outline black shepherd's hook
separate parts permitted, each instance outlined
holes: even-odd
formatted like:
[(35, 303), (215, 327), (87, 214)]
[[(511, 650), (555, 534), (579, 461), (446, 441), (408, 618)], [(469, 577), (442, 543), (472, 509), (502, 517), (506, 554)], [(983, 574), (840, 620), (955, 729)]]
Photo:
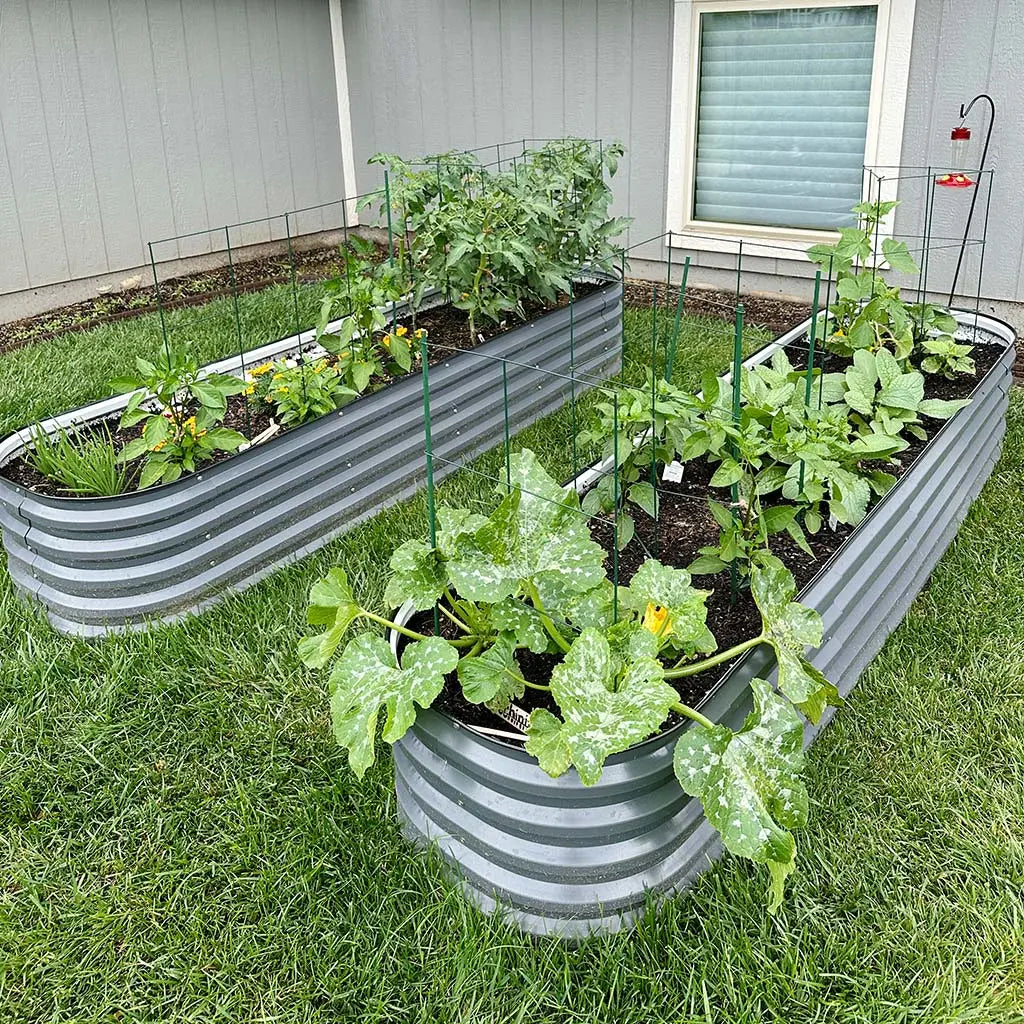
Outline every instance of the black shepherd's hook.
[(949, 305), (953, 303), (954, 295), (967, 244), (978, 195), (981, 185), (982, 177), (996, 114), (996, 110), (994, 102), (988, 94), (979, 94), (973, 98), (966, 107), (961, 103), (960, 110), (961, 126), (978, 100), (986, 100), (991, 107), (991, 116), (986, 134), (980, 163), (978, 171), (978, 182), (973, 191), (963, 238), (953, 276), (949, 298)]

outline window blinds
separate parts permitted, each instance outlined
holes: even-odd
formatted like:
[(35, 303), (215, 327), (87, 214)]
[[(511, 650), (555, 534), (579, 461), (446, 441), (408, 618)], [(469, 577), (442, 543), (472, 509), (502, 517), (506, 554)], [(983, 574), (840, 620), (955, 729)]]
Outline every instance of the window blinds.
[(877, 10), (876, 6), (838, 7), (705, 13), (701, 17), (697, 139), (694, 210), (696, 220), (808, 229), (831, 229), (855, 223), (848, 210), (860, 200)]

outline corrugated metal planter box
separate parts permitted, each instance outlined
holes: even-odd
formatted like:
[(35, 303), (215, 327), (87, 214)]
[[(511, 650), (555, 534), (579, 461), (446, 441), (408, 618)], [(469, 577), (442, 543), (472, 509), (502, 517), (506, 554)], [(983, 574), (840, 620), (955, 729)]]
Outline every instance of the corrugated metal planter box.
[[(485, 911), (499, 907), (526, 932), (572, 938), (629, 927), (649, 893), (659, 897), (685, 887), (721, 852), (716, 835), (704, 818), (699, 801), (685, 796), (674, 779), (671, 754), (682, 725), (610, 759), (597, 786), (583, 787), (574, 771), (551, 780), (519, 746), (478, 734), (437, 711), (421, 712), (412, 730), (394, 747), (398, 806), (408, 836), (418, 842), (432, 841), (456, 868), (468, 897)], [(1007, 344), (1003, 357), (978, 385), (972, 404), (937, 431), (925, 452), (805, 589), (800, 599), (822, 613), (825, 641), (811, 659), (846, 695), (899, 623), (953, 537), (993, 467), (1001, 449), (1013, 358), (1014, 331), (999, 321), (979, 317), (979, 325)], [(748, 682), (755, 674), (772, 679), (774, 660), (759, 648), (738, 663), (700, 708), (709, 717), (737, 729), (751, 709)], [(806, 726), (805, 743), (809, 744), (831, 716), (815, 728)], [(751, 359), (753, 363), (769, 357), (774, 345)], [(800, 327), (775, 345), (802, 335)]]
[[(39, 495), (0, 478), (0, 519), (10, 575), (21, 593), (40, 602), (54, 626), (64, 632), (89, 636), (171, 620), (211, 605), (228, 591), (244, 589), (275, 568), (313, 550), (385, 506), (410, 495), (422, 484), (424, 461), (422, 383), (414, 373), (345, 407), (342, 414), (326, 416), (174, 483), (113, 498), (58, 498)], [(501, 359), (507, 359), (509, 417), (517, 429), (562, 406), (568, 397), (569, 381), (548, 371), (569, 374), (571, 347), (577, 373), (590, 380), (612, 376), (621, 368), (622, 283), (614, 280), (574, 302), (571, 345), (569, 308), (558, 309), (430, 369), (434, 450), (439, 457), (436, 476), (444, 476), (454, 462), (495, 446), (504, 436), (504, 409), (492, 396), (501, 394)], [(128, 396), (119, 396), (43, 423), (47, 430), (121, 413)], [(282, 355), (312, 341), (311, 331), (246, 354), (246, 366)], [(0, 442), (0, 465), (22, 452), (30, 437), (23, 431)], [(240, 372), (242, 362), (237, 357), (210, 366), (220, 372)]]

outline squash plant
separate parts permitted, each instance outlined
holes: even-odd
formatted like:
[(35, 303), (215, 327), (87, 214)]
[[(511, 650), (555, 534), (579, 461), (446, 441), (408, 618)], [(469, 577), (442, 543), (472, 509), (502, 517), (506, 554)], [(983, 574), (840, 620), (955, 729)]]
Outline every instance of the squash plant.
[[(310, 590), (309, 621), (324, 631), (300, 640), (300, 656), (312, 668), (332, 664), (329, 682), (333, 730), (359, 777), (374, 763), (378, 717), (384, 709), (383, 739), (393, 744), (439, 696), (447, 678), (455, 679), (467, 701), (500, 710), (532, 688), (549, 694), (557, 710), (533, 709), (524, 745), (545, 772), (556, 777), (574, 767), (585, 786), (599, 781), (606, 758), (658, 732), (673, 712), (694, 722), (675, 745), (675, 770), (682, 789), (699, 798), (728, 850), (767, 865), (771, 875), (771, 908), (777, 907), (796, 856), (792, 830), (807, 822), (807, 796), (802, 783), (802, 713), (814, 722), (839, 697), (834, 687), (806, 660), (805, 649), (822, 641), (822, 622), (816, 612), (793, 601), (796, 588), (789, 570), (765, 552), (752, 565), (751, 589), (763, 620), (759, 635), (721, 652), (705, 621), (707, 592), (692, 587), (690, 573), (648, 559), (626, 586), (616, 588), (604, 571), (604, 552), (590, 537), (576, 491), (558, 486), (528, 450), (511, 458), (511, 488), (488, 517), (462, 509), (441, 509), (436, 547), (413, 539), (394, 550), (386, 603), (424, 611), (436, 606), (449, 628), (446, 636), (430, 635), (360, 604), (341, 569), (333, 569)], [(707, 671), (760, 644), (773, 648), (778, 666), (777, 690), (761, 679), (752, 682), (754, 710), (740, 731), (717, 724), (681, 701), (672, 681)], [(526, 677), (517, 659), (520, 651), (551, 654), (558, 659), (548, 679)], [(397, 657), (386, 640), (370, 628), (350, 638), (351, 627), (360, 622), (394, 631), (408, 643)]]

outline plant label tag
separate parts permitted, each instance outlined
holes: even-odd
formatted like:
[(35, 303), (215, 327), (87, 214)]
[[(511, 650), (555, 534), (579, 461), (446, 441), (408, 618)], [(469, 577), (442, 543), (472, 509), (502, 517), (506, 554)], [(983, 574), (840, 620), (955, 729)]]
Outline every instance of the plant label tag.
[(496, 711), (495, 713), (506, 722), (525, 734), (528, 729), (530, 722), (530, 717), (529, 713), (512, 702), (508, 708), (503, 711)]
[(830, 516), (828, 524), (831, 531), (835, 532), (838, 526), (838, 517), (834, 514)]
[(684, 467), (679, 461), (674, 461), (664, 467), (662, 478), (664, 482), (680, 483), (683, 479)]

